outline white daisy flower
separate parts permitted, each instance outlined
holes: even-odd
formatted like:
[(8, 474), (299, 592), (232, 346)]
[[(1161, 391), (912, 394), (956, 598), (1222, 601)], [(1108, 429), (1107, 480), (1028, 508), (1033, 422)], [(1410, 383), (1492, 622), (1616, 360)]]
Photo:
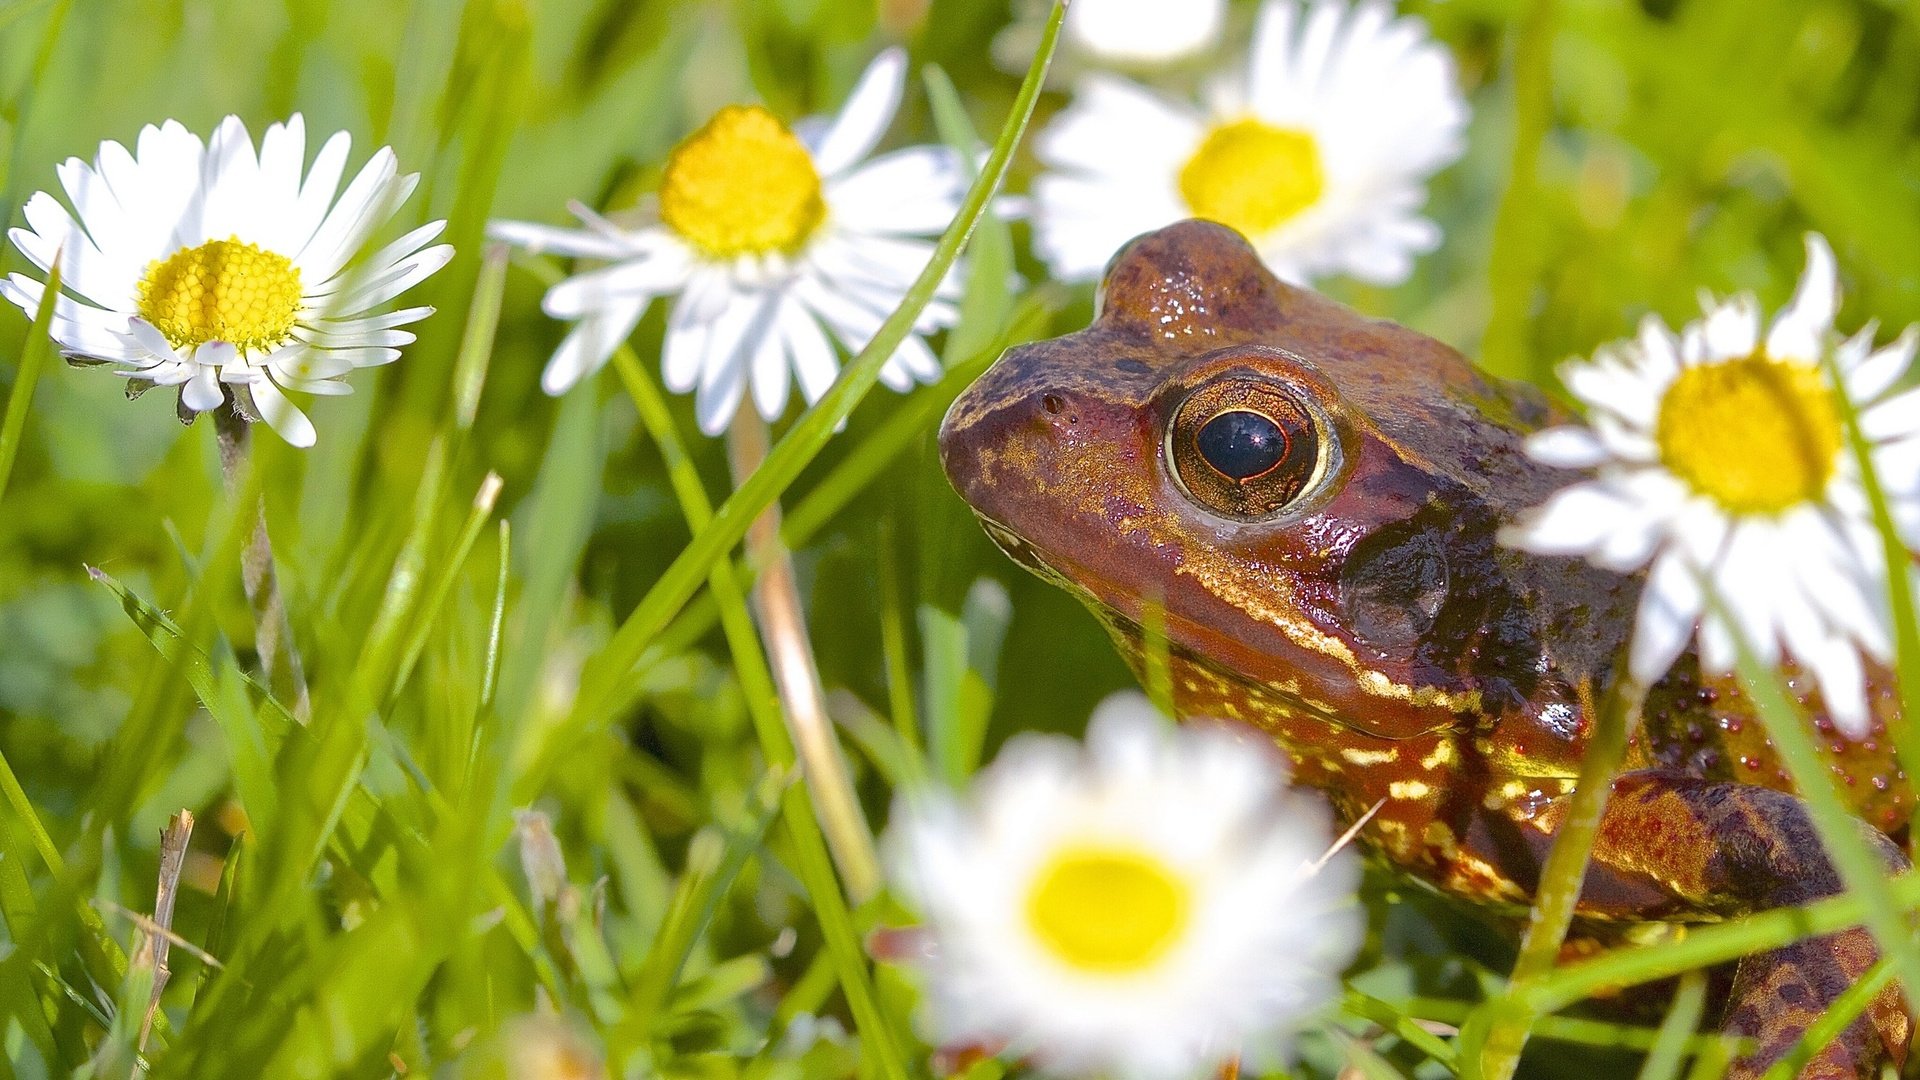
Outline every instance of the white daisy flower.
[(1052, 1072), (1149, 1080), (1198, 1077), (1237, 1055), (1264, 1062), (1284, 1056), (1291, 1031), (1338, 994), (1338, 974), (1358, 948), (1362, 929), (1352, 894), (1359, 868), (1344, 851), (1329, 859), (1328, 813), (1316, 799), (1287, 789), (1283, 765), (1271, 744), (1255, 735), (1204, 724), (1172, 729), (1138, 693), (1111, 698), (1095, 713), (1084, 748), (1063, 737), (1024, 735), (1012, 740), (964, 801), (935, 795), (903, 802), (887, 841), (895, 882), (925, 921), (928, 1019), (943, 1043), (1003, 1046)]
[[(92, 164), (69, 158), (57, 171), (70, 207), (44, 191), (34, 194), (23, 210), (29, 227), (10, 232), (14, 245), (44, 272), (60, 258), (62, 281), (72, 294), (57, 299), (51, 334), (69, 360), (113, 364), (120, 375), (152, 385), (178, 385), (183, 420), (231, 401), (244, 417), (264, 420), (291, 444), (310, 447), (316, 438), (313, 425), (282, 391), (349, 394), (343, 377), (355, 368), (391, 362), (415, 336), (400, 328), (432, 313), (426, 306), (369, 315), (446, 264), (453, 252), (447, 245), (426, 246), (443, 231), (443, 220), (422, 226), (356, 262), (363, 246), (413, 192), (418, 174), (399, 175), (392, 149), (381, 147), (341, 193), (339, 188), (351, 141), (346, 131), (330, 137), (307, 169), (303, 117), (268, 127), (258, 151), (240, 118), (226, 117), (207, 144), (174, 120), (142, 129), (132, 153), (116, 141), (103, 142)], [(0, 285), (0, 294), (32, 315), (43, 296), (44, 283), (17, 273)]]
[[(1503, 534), (1505, 542), (1537, 552), (1583, 556), (1623, 574), (1649, 566), (1630, 654), (1630, 674), (1644, 686), (1660, 678), (1698, 632), (1701, 664), (1710, 671), (1729, 672), (1737, 659), (1733, 625), (1769, 664), (1787, 656), (1812, 673), (1835, 725), (1856, 738), (1869, 729), (1861, 653), (1883, 663), (1889, 659), (1885, 565), (1860, 479), (1823, 363), (1830, 357), (1885, 479), (1910, 474), (1920, 438), (1920, 392), (1891, 392), (1910, 369), (1920, 337), (1913, 327), (1894, 344), (1875, 350), (1872, 328), (1838, 341), (1833, 326), (1838, 297), (1834, 258), (1824, 238), (1809, 235), (1807, 265), (1791, 301), (1763, 333), (1761, 309), (1750, 295), (1719, 303), (1703, 297), (1704, 317), (1676, 335), (1655, 317), (1644, 320), (1638, 337), (1562, 368), (1563, 382), (1589, 409), (1591, 427), (1556, 427), (1530, 437), (1526, 448), (1535, 459), (1561, 467), (1597, 470), (1592, 479), (1568, 486)], [(1897, 519), (1920, 521), (1920, 483), (1888, 483)], [(1731, 622), (1706, 610), (1703, 583), (1714, 591)]]
[(1438, 246), (1441, 230), (1420, 215), (1426, 178), (1459, 156), (1467, 110), (1455, 83), (1452, 60), (1416, 17), (1395, 18), (1389, 3), (1370, 0), (1351, 6), (1342, 0), (1267, 0), (1259, 14), (1247, 67), (1213, 81), (1204, 107), (1172, 99), (1115, 76), (1086, 78), (1073, 104), (1040, 135), (1035, 148), (1049, 171), (1034, 184), (1036, 247), (1058, 277), (1096, 277), (1116, 250), (1130, 238), (1189, 216), (1215, 220), (1244, 233), (1276, 274), (1299, 283), (1339, 272), (1379, 285), (1397, 283), (1410, 275), (1413, 256)]
[[(893, 119), (903, 90), (907, 58), (896, 48), (876, 57), (837, 117), (811, 119), (790, 130), (762, 106), (728, 106), (676, 147), (666, 163), (657, 200), (640, 209), (644, 223), (629, 229), (577, 207), (586, 229), (565, 229), (520, 222), (496, 222), (493, 235), (526, 248), (609, 262), (556, 285), (545, 296), (547, 313), (577, 322), (545, 368), (542, 385), (558, 395), (601, 368), (657, 296), (678, 295), (668, 321), (663, 360), (664, 381), (674, 392), (695, 392), (698, 423), (710, 435), (725, 429), (750, 387), (754, 404), (769, 421), (783, 413), (795, 378), (809, 404), (823, 395), (839, 371), (832, 340), (855, 352), (869, 341), (932, 257), (933, 240), (957, 212), (969, 180), (957, 155), (942, 147), (916, 146), (866, 160)], [(899, 392), (939, 377), (942, 368), (923, 338), (954, 323), (953, 287), (946, 286), (880, 372), (882, 382)]]
[[(1049, 72), (1102, 67), (1150, 72), (1171, 68), (1205, 56), (1219, 44), (1228, 17), (1227, 0), (1191, 0), (1175, 4), (1160, 0), (1074, 0), (1065, 16), (1058, 48)], [(1049, 0), (1026, 0), (1016, 4), (1016, 19), (994, 39), (995, 62), (1009, 71), (1024, 73), (1038, 47), (1052, 6)]]

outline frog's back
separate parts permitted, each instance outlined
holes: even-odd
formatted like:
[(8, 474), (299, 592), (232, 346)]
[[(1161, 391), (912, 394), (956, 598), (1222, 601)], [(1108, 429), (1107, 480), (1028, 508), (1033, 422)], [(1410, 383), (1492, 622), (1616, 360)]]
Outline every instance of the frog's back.
[[(1706, 779), (1759, 785), (1790, 792), (1796, 790), (1748, 695), (1732, 675), (1703, 675), (1696, 654), (1689, 650), (1651, 691), (1630, 751), (1629, 764), (1686, 772)], [(1913, 784), (1900, 766), (1888, 727), (1898, 719), (1900, 707), (1894, 677), (1886, 669), (1869, 666), (1868, 695), (1873, 720), (1865, 735), (1855, 740), (1840, 733), (1810, 688), (1812, 680), (1796, 674), (1789, 676), (1799, 707), (1812, 723), (1817, 742), (1853, 812), (1887, 834), (1901, 837), (1914, 808)]]

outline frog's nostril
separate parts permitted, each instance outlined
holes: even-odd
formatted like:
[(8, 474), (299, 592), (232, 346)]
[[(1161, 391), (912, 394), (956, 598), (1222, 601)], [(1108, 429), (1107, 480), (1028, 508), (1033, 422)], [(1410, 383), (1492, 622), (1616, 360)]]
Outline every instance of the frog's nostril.
[(1064, 426), (1077, 426), (1081, 417), (1077, 410), (1070, 411), (1070, 402), (1060, 394), (1046, 393), (1039, 398), (1039, 405), (1044, 415), (1037, 418), (1043, 425), (1057, 430)]

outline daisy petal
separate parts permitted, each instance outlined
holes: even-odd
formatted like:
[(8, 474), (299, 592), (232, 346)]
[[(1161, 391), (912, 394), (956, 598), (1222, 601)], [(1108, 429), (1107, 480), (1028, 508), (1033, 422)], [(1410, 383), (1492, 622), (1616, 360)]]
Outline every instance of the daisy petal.
[(849, 98), (813, 150), (816, 167), (824, 178), (834, 178), (869, 155), (893, 120), (903, 92), (907, 59), (904, 50), (895, 47), (882, 52), (868, 66)]
[(1636, 618), (1636, 627), (1629, 654), (1629, 672), (1641, 686), (1651, 686), (1662, 677), (1684, 650), (1694, 631), (1703, 604), (1695, 570), (1681, 558), (1669, 555), (1655, 561), (1643, 589)]
[(209, 364), (200, 364), (191, 379), (182, 386), (181, 402), (188, 408), (196, 412), (208, 411), (220, 406), (224, 400), (224, 392), (221, 387), (217, 367)]
[(1833, 253), (1825, 239), (1815, 232), (1806, 236), (1807, 262), (1793, 298), (1776, 319), (1767, 339), (1766, 350), (1770, 356), (1810, 361), (1817, 360), (1831, 331), (1838, 304), (1837, 272)]
[(632, 332), (651, 297), (640, 296), (607, 305), (593, 316), (580, 321), (569, 333), (544, 369), (541, 382), (543, 391), (552, 396), (561, 396), (587, 376), (599, 370)]
[(271, 378), (263, 376), (249, 381), (248, 387), (261, 419), (290, 445), (300, 448), (310, 448), (316, 442), (317, 433), (309, 418), (285, 396)]
[(1608, 450), (1590, 431), (1576, 427), (1560, 427), (1546, 430), (1530, 436), (1525, 443), (1526, 452), (1537, 461), (1560, 468), (1581, 469), (1597, 466), (1611, 457)]
[(815, 318), (798, 302), (790, 298), (781, 305), (780, 332), (787, 342), (792, 355), (795, 372), (802, 392), (809, 405), (818, 402), (838, 376), (838, 362), (832, 347)]
[(777, 324), (766, 331), (754, 351), (751, 363), (750, 388), (755, 406), (761, 415), (770, 422), (779, 418), (786, 409), (791, 377), (786, 344)]
[(304, 274), (317, 281), (328, 281), (335, 275), (374, 229), (390, 217), (403, 201), (395, 154), (384, 147), (375, 153), (324, 217), (308, 242), (293, 259)]
[(1523, 516), (1515, 525), (1502, 531), (1501, 542), (1543, 554), (1572, 555), (1585, 554), (1598, 548), (1623, 505), (1619, 498), (1597, 483), (1579, 483), (1560, 490), (1547, 503)]
[(607, 259), (627, 258), (634, 254), (631, 242), (623, 238), (606, 235), (595, 231), (557, 227), (519, 221), (493, 221), (488, 224), (487, 233), (490, 238), (536, 253), (552, 253), (576, 257)]

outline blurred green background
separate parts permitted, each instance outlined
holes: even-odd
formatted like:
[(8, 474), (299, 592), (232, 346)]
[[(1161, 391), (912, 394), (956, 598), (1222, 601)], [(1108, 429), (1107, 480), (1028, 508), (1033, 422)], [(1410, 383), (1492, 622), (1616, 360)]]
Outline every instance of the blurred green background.
[[(786, 118), (834, 110), (875, 50), (896, 41), (952, 77), (981, 133), (998, 130), (1019, 81), (988, 60), (1010, 11), (988, 0), (771, 0), (703, 3), (614, 0), (0, 0), (0, 210), (10, 222), (59, 161), (172, 116), (202, 134), (233, 112), (253, 129), (300, 110), (312, 131), (352, 130), (356, 163), (385, 142), (425, 181), (392, 230), (446, 216), (460, 257), (413, 296), (440, 309), (399, 363), (357, 376), (355, 395), (315, 403), (320, 445), (306, 453), (255, 440), (283, 582), (323, 725), (350, 736), (295, 735), (249, 765), (246, 727), (209, 712), (85, 563), (179, 620), (245, 718), (268, 712), (238, 681), (253, 635), (234, 567), (211, 424), (182, 428), (162, 393), (129, 404), (117, 378), (53, 365), (39, 379), (18, 465), (0, 500), (0, 746), (65, 865), (54, 873), (13, 808), (0, 821), (0, 895), (14, 898), (0, 947), (8, 1075), (60, 1075), (97, 1052), (117, 994), (86, 911), (124, 946), (134, 929), (105, 902), (150, 910), (157, 831), (183, 805), (202, 815), (176, 923), (184, 937), (251, 965), (218, 978), (178, 951), (160, 1076), (361, 1075), (504, 1066), (486, 1047), (548, 1038), (512, 1018), (555, 1005), (591, 1058), (608, 1043), (672, 1075), (836, 1075), (873, 1066), (811, 1021), (764, 1045), (794, 1015), (843, 1016), (778, 831), (726, 891), (662, 1024), (634, 1035), (623, 1003), (701, 830), (752, 831), (759, 757), (726, 646), (708, 623), (685, 620), (652, 655), (637, 704), (603, 729), (563, 724), (580, 669), (689, 538), (660, 457), (611, 371), (559, 402), (538, 392), (538, 372), (564, 329), (540, 314), (537, 276), (511, 268), (476, 421), (462, 428), (450, 389), (490, 216), (562, 223), (568, 199), (617, 209), (648, 188), (667, 150), (722, 103), (760, 99)], [(1834, 241), (1847, 293), (1842, 326), (1920, 320), (1920, 16), (1899, 0), (1437, 0), (1404, 4), (1453, 50), (1473, 113), (1467, 156), (1432, 183), (1428, 210), (1447, 238), (1402, 288), (1324, 287), (1345, 301), (1447, 340), (1502, 373), (1550, 383), (1553, 364), (1627, 332), (1646, 311), (1684, 321), (1699, 289), (1751, 289), (1775, 305), (1790, 292), (1808, 228)], [(811, 528), (796, 552), (823, 677), (852, 729), (890, 711), (887, 625), (898, 626), (928, 721), (980, 731), (979, 754), (1018, 729), (1078, 730), (1095, 700), (1133, 682), (1089, 615), (997, 554), (939, 475), (931, 438), (946, 386), (905, 399), (878, 389), (782, 501)], [(398, 567), (449, 581), (445, 605), (401, 620), (420, 662), (374, 709), (342, 713)], [(591, 957), (562, 902), (525, 881), (510, 811), (530, 804), (547, 814), (607, 949)], [(490, 525), (464, 561), (450, 562), (474, 490), (497, 471), (511, 530), (496, 700), (481, 707), (502, 551)], [(1032, 300), (1029, 337), (1078, 328), (1091, 314), (1091, 289), (1048, 284), (1017, 223), (1010, 230)], [(675, 419), (716, 502), (729, 489), (722, 447), (693, 435), (690, 402), (673, 401)], [(948, 351), (952, 367), (1004, 334), (1005, 302), (976, 305)], [(1383, 969), (1441, 949), (1426, 922), (1377, 940), (1368, 962)], [(890, 797), (882, 750), (852, 752), (876, 824)], [(30, 320), (0, 310), (0, 379), (12, 384)], [(917, 80), (889, 142), (937, 138)], [(658, 304), (633, 341), (652, 367), (664, 322)], [(1022, 192), (1034, 165), (1023, 151), (1009, 189)], [(1043, 99), (1036, 126), (1066, 101), (1065, 86)], [(890, 1010), (910, 998), (882, 968)], [(0, 269), (30, 269), (9, 246)]]

